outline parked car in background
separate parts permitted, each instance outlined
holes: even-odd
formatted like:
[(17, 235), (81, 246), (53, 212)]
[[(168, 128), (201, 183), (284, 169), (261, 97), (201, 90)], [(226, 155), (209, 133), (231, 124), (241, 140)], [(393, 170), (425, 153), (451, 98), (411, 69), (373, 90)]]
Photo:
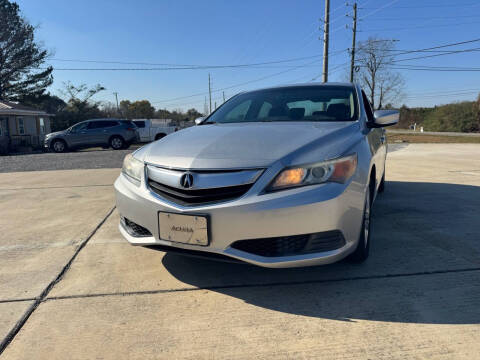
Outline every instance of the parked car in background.
[(370, 218), (373, 201), (385, 186), (386, 136), (383, 127), (396, 124), (399, 118), (398, 110), (372, 110), (364, 91), (356, 84), (328, 83), (285, 86), (247, 92), (234, 96), (196, 126), (182, 130), (162, 140), (145, 146), (125, 158), (122, 172), (115, 184), (117, 209), (120, 215), (120, 232), (131, 244), (155, 247), (164, 251), (215, 257), (228, 257), (266, 267), (288, 267), (327, 264), (349, 257), (359, 263), (367, 259), (370, 247)]
[(155, 124), (152, 120), (148, 119), (136, 119), (131, 121), (138, 127), (138, 130), (141, 142), (149, 142), (158, 140), (173, 132), (177, 131), (177, 128), (175, 126), (167, 125), (161, 125)]
[(78, 123), (65, 130), (48, 134), (45, 137), (44, 144), (45, 148), (58, 152), (62, 152), (75, 149), (101, 146), (105, 148), (110, 147), (116, 150), (127, 148), (133, 143), (139, 141), (138, 131), (136, 125), (131, 120), (109, 119), (93, 119)]

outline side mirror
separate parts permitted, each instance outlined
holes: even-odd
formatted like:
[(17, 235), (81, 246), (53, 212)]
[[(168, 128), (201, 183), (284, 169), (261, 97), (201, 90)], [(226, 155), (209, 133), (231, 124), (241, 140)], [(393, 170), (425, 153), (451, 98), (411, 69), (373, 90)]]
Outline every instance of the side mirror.
[(374, 120), (372, 125), (374, 125), (371, 127), (384, 127), (394, 125), (398, 123), (399, 119), (399, 111), (397, 110), (376, 110), (374, 113)]
[(205, 117), (200, 117), (196, 119), (195, 120), (195, 125), (198, 125), (204, 121)]

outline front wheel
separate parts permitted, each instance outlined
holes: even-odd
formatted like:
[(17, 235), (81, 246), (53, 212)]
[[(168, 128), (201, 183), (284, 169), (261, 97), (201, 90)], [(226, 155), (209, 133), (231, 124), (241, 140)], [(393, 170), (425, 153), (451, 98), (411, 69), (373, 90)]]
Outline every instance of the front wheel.
[(66, 151), (66, 144), (63, 140), (57, 139), (58, 140), (54, 140), (51, 146), (54, 152), (59, 153), (61, 153)]
[(122, 149), (125, 145), (125, 141), (119, 136), (115, 136), (110, 139), (110, 145), (114, 150), (118, 150)]
[(360, 233), (358, 244), (356, 250), (351, 254), (349, 258), (352, 262), (359, 263), (363, 262), (367, 259), (369, 255), (370, 241), (370, 229), (371, 207), (371, 203), (370, 186), (368, 186), (366, 193), (366, 197), (365, 201), (361, 232)]

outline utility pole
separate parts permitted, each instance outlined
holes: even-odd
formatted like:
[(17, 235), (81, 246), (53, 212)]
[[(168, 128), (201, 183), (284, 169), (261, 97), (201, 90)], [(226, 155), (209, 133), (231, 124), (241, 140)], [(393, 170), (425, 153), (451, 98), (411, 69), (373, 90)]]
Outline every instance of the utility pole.
[(207, 116), (208, 114), (208, 107), (207, 98), (205, 95), (204, 101), (205, 99), (204, 104), (204, 116)]
[(117, 112), (119, 112), (119, 107), (118, 98), (118, 94), (117, 92), (113, 92), (113, 93), (115, 96), (116, 100)]
[(223, 103), (225, 103), (225, 93), (223, 90)]
[(351, 56), (350, 77), (350, 82), (354, 82), (354, 76), (355, 58), (356, 38), (357, 15), (357, 3), (353, 3), (353, 28), (352, 43)]
[(324, 39), (323, 60), (323, 65), (322, 82), (327, 82), (328, 80), (328, 61), (329, 39), (329, 16), (330, 4), (330, 0), (325, 0), (325, 8), (324, 29)]
[(208, 78), (209, 94), (209, 114), (212, 113), (212, 106), (211, 89), (211, 81), (210, 74), (209, 72)]

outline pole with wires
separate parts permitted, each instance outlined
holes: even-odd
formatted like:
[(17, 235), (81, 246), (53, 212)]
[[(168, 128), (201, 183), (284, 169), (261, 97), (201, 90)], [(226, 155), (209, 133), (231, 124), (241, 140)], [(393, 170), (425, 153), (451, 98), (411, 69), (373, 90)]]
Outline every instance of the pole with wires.
[(116, 102), (117, 112), (119, 112), (119, 107), (118, 98), (118, 94), (117, 92), (113, 92), (113, 93), (115, 96)]
[(357, 3), (353, 3), (353, 14), (352, 43), (351, 56), (350, 77), (350, 82), (352, 82), (353, 84), (354, 78), (355, 58), (356, 38), (357, 17)]
[(210, 72), (208, 75), (208, 80), (209, 96), (209, 114), (212, 113), (212, 106), (211, 89), (211, 81)]
[(323, 59), (323, 63), (322, 82), (325, 82), (324, 83), (328, 81), (328, 61), (329, 39), (329, 20), (330, 4), (330, 0), (325, 0), (325, 8), (324, 31), (324, 38)]

